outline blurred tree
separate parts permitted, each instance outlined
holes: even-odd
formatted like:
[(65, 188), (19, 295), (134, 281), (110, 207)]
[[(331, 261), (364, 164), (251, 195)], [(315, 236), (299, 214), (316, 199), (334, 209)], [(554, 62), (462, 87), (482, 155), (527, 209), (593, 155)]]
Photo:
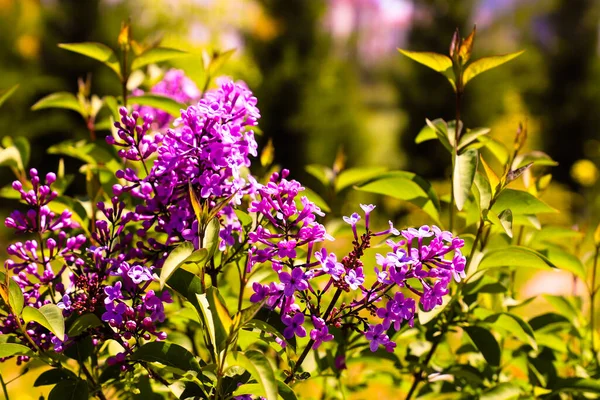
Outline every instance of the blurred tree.
[(597, 64), (598, 48), (598, 23), (600, 15), (600, 3), (595, 0), (561, 0), (556, 2), (556, 8), (538, 23), (538, 39), (544, 54), (545, 63), (538, 68), (545, 68), (550, 82), (546, 90), (534, 98), (531, 104), (535, 113), (542, 115), (542, 129), (546, 141), (545, 148), (562, 166), (552, 171), (557, 179), (564, 182), (569, 182), (569, 168), (577, 160), (583, 157), (583, 145), (586, 139), (597, 138), (600, 125), (600, 96), (598, 91), (591, 90), (597, 83), (600, 76), (593, 66)]

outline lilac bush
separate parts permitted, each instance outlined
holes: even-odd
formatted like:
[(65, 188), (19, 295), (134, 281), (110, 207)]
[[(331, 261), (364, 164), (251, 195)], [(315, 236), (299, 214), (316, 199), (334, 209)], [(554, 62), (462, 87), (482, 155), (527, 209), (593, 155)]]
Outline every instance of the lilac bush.
[[(209, 399), (295, 399), (302, 394), (301, 383), (313, 377), (336, 380), (342, 394), (350, 384), (341, 382), (346, 370), (373, 357), (393, 362), (392, 378), (407, 383), (406, 395), (462, 392), (471, 399), (510, 387), (510, 395), (543, 386), (543, 390), (569, 390), (542, 382), (541, 373), (515, 389), (501, 365), (502, 350), (495, 337), (515, 337), (524, 343), (513, 351), (533, 368), (542, 369), (545, 349), (558, 345), (544, 336), (544, 320), (525, 321), (510, 310), (516, 303), (501, 278), (486, 276), (487, 269), (523, 266), (524, 261), (550, 268), (569, 257), (524, 245), (522, 226), (518, 241), (510, 246), (514, 228), (548, 206), (529, 192), (507, 187), (543, 156), (522, 153), (527, 130), (519, 130), (502, 174), (496, 175), (479, 152), (489, 130), (463, 130), (459, 112), (455, 121), (427, 121), (426, 140), (438, 138), (452, 156), (453, 176), (450, 199), (443, 207), (430, 183), (407, 171), (391, 171), (376, 175), (327, 169), (334, 177), (328, 190), (339, 193), (336, 180), (343, 177), (359, 191), (388, 195), (413, 204), (431, 219), (431, 223), (411, 228), (390, 220), (381, 229), (379, 217), (386, 209), (369, 203), (353, 205), (349, 216), (335, 209), (326, 216), (327, 204), (293, 177), (289, 170), (272, 165), (272, 148), (259, 146), (259, 102), (245, 83), (225, 77), (206, 81), (202, 91), (180, 70), (170, 69), (154, 87), (127, 92), (131, 66), (126, 63), (111, 67), (123, 85), (122, 97), (105, 99), (106, 112), (115, 120), (104, 141), (94, 141), (97, 130), (90, 128), (89, 150), (115, 157), (98, 162), (81, 156), (75, 144), (62, 144), (57, 151), (85, 160), (86, 196), (65, 197), (65, 172), (47, 173), (43, 181), (37, 169), (18, 169), (12, 188), (23, 204), (5, 219), (5, 225), (22, 239), (9, 244), (1, 281), (0, 360), (28, 364), (34, 358), (47, 366), (34, 385), (54, 385), (48, 398), (131, 398), (138, 395)], [(452, 84), (459, 103), (466, 84), (482, 68), (467, 73), (474, 32), (466, 39), (454, 38), (450, 56), (403, 52), (408, 56), (435, 69), (439, 63), (453, 68)], [(463, 343), (456, 353), (473, 355), (469, 362), (431, 365), (434, 357), (449, 332), (460, 332)], [(479, 295), (503, 295), (500, 307), (483, 308)], [(119, 38), (122, 54), (129, 54), (128, 30)], [(158, 60), (173, 49), (155, 48), (151, 58)], [(89, 54), (88, 44), (70, 45), (72, 51)], [(519, 215), (522, 203), (537, 206)], [(97, 120), (94, 113), (83, 115), (88, 122)], [(448, 229), (444, 228), (441, 216), (448, 217)]]

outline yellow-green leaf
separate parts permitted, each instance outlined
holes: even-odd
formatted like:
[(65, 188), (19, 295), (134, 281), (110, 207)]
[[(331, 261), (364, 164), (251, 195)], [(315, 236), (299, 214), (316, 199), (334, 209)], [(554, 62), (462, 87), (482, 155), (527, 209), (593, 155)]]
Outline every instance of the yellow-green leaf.
[(127, 99), (133, 104), (134, 104), (156, 108), (164, 111), (175, 117), (179, 117), (182, 110), (187, 108), (186, 104), (180, 103), (173, 99), (162, 95), (154, 94), (147, 93), (142, 95), (136, 96), (131, 96)]
[(136, 70), (141, 68), (149, 64), (156, 63), (188, 55), (188, 53), (184, 51), (176, 49), (170, 48), (161, 47), (157, 47), (148, 50), (142, 53), (142, 54), (135, 58), (131, 66), (132, 70)]
[(2, 106), (7, 99), (18, 89), (19, 85), (19, 84), (13, 86), (8, 89), (0, 91), (0, 106)]
[(484, 72), (494, 68), (503, 64), (521, 55), (525, 50), (518, 52), (502, 55), (486, 57), (479, 59), (473, 62), (467, 66), (463, 74), (463, 84), (465, 85), (472, 79), (478, 75)]
[(67, 92), (56, 92), (58, 93), (53, 93), (41, 99), (34, 104), (31, 109), (35, 111), (42, 109), (53, 108), (58, 108), (69, 109), (77, 112), (83, 116), (85, 113), (79, 101), (75, 95), (71, 93)]
[(399, 52), (404, 55), (415, 61), (428, 67), (438, 72), (443, 73), (448, 70), (452, 68), (452, 60), (447, 56), (442, 54), (431, 52), (420, 52), (398, 49)]
[(80, 43), (58, 44), (59, 47), (73, 52), (78, 53), (97, 60), (101, 62), (110, 68), (121, 78), (121, 68), (117, 57), (114, 51), (104, 44), (95, 42), (84, 42)]
[(474, 180), (479, 158), (477, 149), (468, 149), (465, 153), (456, 156), (453, 174), (453, 188), (455, 201), (457, 209), (461, 211), (470, 194), (472, 185)]
[(59, 339), (62, 341), (65, 339), (65, 329), (64, 318), (62, 314), (62, 310), (57, 306), (53, 304), (47, 304), (38, 309), (29, 306), (24, 308), (22, 314), (23, 320), (27, 323), (34, 321), (43, 326), (55, 335)]

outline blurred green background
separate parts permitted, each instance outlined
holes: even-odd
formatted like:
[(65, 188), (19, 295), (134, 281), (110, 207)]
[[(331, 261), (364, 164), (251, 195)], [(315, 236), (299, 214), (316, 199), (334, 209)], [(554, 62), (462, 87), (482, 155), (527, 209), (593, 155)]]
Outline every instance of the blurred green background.
[[(191, 55), (170, 64), (183, 69), (201, 88), (204, 84), (203, 51), (237, 49), (222, 71), (233, 78), (245, 80), (258, 98), (262, 115), (260, 144), (273, 139), (276, 163), (291, 170), (293, 177), (321, 192), (320, 183), (305, 171), (305, 165), (317, 163), (331, 166), (340, 150), (344, 151), (346, 167), (381, 166), (412, 171), (436, 183), (449, 176), (450, 160), (437, 142), (413, 143), (426, 118), (454, 119), (454, 96), (445, 78), (401, 56), (395, 48), (447, 53), (454, 29), (459, 27), (464, 37), (477, 24), (474, 58), (526, 49), (525, 55), (472, 81), (467, 89), (462, 115), (467, 127), (490, 126), (494, 136), (510, 146), (519, 122), (527, 120), (530, 136), (529, 149), (542, 149), (560, 163), (552, 170), (554, 180), (543, 200), (563, 212), (548, 218), (564, 226), (594, 227), (600, 216), (599, 186), (600, 144), (600, 1), (593, 0), (178, 0), (0, 0), (0, 90), (19, 84), (19, 89), (0, 109), (0, 136), (26, 136), (32, 143), (31, 165), (44, 172), (57, 170), (59, 156), (45, 154), (49, 146), (63, 140), (88, 138), (85, 122), (74, 111), (58, 110), (31, 111), (30, 107), (43, 96), (56, 91), (77, 92), (77, 77), (92, 76), (92, 93), (120, 95), (120, 87), (112, 72), (100, 63), (56, 47), (58, 43), (98, 41), (117, 49), (117, 37), (122, 21), (131, 19), (134, 39), (162, 40), (164, 45), (190, 51)], [(556, 295), (582, 292), (576, 285), (546, 282), (542, 276), (523, 290), (530, 296), (554, 290)], [(383, 204), (382, 208), (393, 220), (407, 223), (397, 205)], [(0, 199), (0, 216), (2, 220), (17, 205), (16, 201)], [(0, 188), (14, 180), (9, 168), (0, 168)], [(339, 212), (357, 208), (353, 199), (337, 199)], [(0, 225), (0, 257), (11, 237)], [(86, 192), (82, 174), (70, 189), (73, 194)], [(65, 158), (67, 170), (75, 171), (81, 163)], [(440, 194), (450, 190), (439, 183)]]
[[(33, 143), (32, 165), (44, 171), (55, 170), (59, 159), (45, 154), (46, 147), (61, 140), (86, 137), (85, 123), (74, 113), (61, 110), (30, 111), (30, 106), (43, 96), (56, 91), (77, 91), (76, 78), (92, 73), (92, 92), (101, 95), (119, 93), (119, 84), (104, 65), (56, 47), (59, 42), (101, 41), (115, 48), (121, 22), (130, 18), (135, 39), (163, 39), (163, 44), (190, 51), (193, 55), (176, 61), (173, 66), (184, 68), (200, 87), (203, 83), (202, 52), (211, 49), (238, 49), (223, 70), (225, 74), (245, 80), (256, 93), (263, 116), (260, 125), (266, 137), (274, 140), (277, 162), (291, 170), (293, 175), (312, 187), (319, 184), (303, 170), (310, 163), (332, 164), (339, 148), (346, 153), (346, 166), (379, 165), (407, 169), (433, 180), (447, 176), (448, 162), (437, 143), (414, 144), (414, 138), (427, 118), (453, 119), (454, 110), (451, 89), (442, 77), (399, 55), (397, 47), (446, 53), (454, 29), (458, 26), (465, 37), (474, 24), (478, 24), (474, 58), (526, 49), (526, 53), (517, 60), (476, 79), (468, 88), (462, 116), (468, 127), (492, 126), (494, 136), (510, 143), (519, 122), (527, 119), (531, 136), (530, 147), (544, 150), (561, 164), (553, 170), (557, 191), (571, 189), (570, 196), (555, 195), (559, 207), (573, 212), (565, 222), (578, 224), (592, 215), (600, 154), (600, 41), (600, 3), (593, 0), (460, 0), (121, 0), (0, 0), (0, 89), (19, 83), (21, 87), (0, 112), (1, 136), (27, 136)], [(0, 182), (3, 186), (13, 179), (8, 169), (1, 169)], [(67, 160), (67, 168), (77, 168), (77, 161)]]

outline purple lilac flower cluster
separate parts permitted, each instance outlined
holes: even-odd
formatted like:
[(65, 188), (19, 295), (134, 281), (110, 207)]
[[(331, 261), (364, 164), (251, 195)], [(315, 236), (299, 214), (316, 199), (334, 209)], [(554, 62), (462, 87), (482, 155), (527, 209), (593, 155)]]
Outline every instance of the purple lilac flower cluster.
[[(255, 179), (251, 176), (244, 178), (244, 169), (250, 166), (250, 156), (257, 156), (257, 144), (251, 127), (256, 125), (260, 115), (256, 105), (256, 99), (243, 83), (235, 83), (229, 80), (219, 80), (219, 88), (207, 92), (199, 102), (182, 111), (181, 117), (175, 121), (175, 128), (169, 130), (163, 135), (159, 133), (149, 134), (151, 119), (149, 115), (143, 116), (142, 125), (137, 125), (140, 112), (134, 112), (129, 116), (126, 109), (121, 109), (121, 122), (116, 123), (119, 139), (108, 137), (108, 142), (124, 148), (119, 153), (124, 159), (142, 161), (147, 173), (142, 179), (131, 167), (118, 172), (117, 176), (125, 181), (126, 185), (115, 185), (115, 196), (127, 191), (145, 201), (135, 209), (145, 231), (155, 226), (156, 231), (168, 233), (167, 245), (184, 240), (193, 241), (198, 246), (198, 226), (188, 188), (198, 188), (197, 197), (213, 206), (219, 201), (227, 200), (228, 204), (220, 212), (222, 227), (220, 234), (222, 239), (221, 248), (235, 243), (235, 233), (241, 231), (241, 225), (232, 208), (240, 202), (243, 196), (254, 191)], [(145, 165), (151, 156), (156, 158), (151, 166)]]
[[(273, 231), (260, 225), (250, 238), (255, 245), (251, 250), (249, 269), (258, 263), (270, 262), (279, 279), (266, 285), (254, 282), (251, 302), (264, 301), (267, 307), (280, 309), (285, 338), (304, 337), (308, 334), (304, 324), (309, 321), (313, 325), (310, 334), (313, 349), (334, 338), (328, 328), (347, 326), (363, 334), (370, 343), (371, 350), (376, 351), (381, 345), (388, 351), (393, 351), (395, 344), (387, 333), (390, 328), (399, 330), (404, 320), (412, 327), (417, 307), (416, 297), (426, 312), (443, 303), (442, 299), (448, 292), (448, 286), (453, 277), (458, 281), (464, 276), (465, 258), (460, 251), (465, 242), (434, 226), (424, 226), (418, 229), (396, 230), (391, 223), (389, 229), (379, 232), (372, 232), (369, 227), (370, 214), (376, 206), (360, 205), (365, 214), (365, 233), (359, 236), (357, 226), (362, 217), (356, 213), (343, 219), (351, 226), (354, 238), (352, 251), (340, 260), (334, 253), (329, 253), (323, 248), (313, 253), (313, 245), (327, 237), (323, 227), (314, 221), (320, 210), (304, 197), (301, 201), (303, 208), (297, 211), (294, 199), (302, 189), (299, 183), (274, 176), (268, 186), (257, 190), (261, 200), (254, 201), (249, 209), (265, 217)], [(377, 254), (376, 259), (378, 266), (374, 268), (375, 283), (367, 287), (362, 258), (366, 249), (370, 247), (371, 238), (385, 235), (401, 236), (405, 238), (397, 243), (390, 239), (385, 242), (392, 250), (385, 255)], [(321, 309), (321, 297), (331, 287), (337, 288), (332, 304), (346, 291), (352, 297), (338, 308)], [(299, 245), (306, 246), (306, 260), (299, 261), (297, 250)], [(297, 229), (298, 222), (307, 220), (313, 226)], [(299, 234), (303, 230), (312, 232), (314, 228), (317, 235)], [(407, 290), (407, 295), (398, 289)], [(297, 301), (302, 298), (302, 307)], [(323, 276), (324, 280), (314, 281)]]
[[(157, 83), (151, 88), (150, 93), (165, 96), (183, 104), (192, 104), (200, 99), (201, 93), (195, 83), (189, 78), (185, 74), (182, 70), (176, 69), (170, 69), (164, 75), (162, 80)], [(142, 106), (135, 109), (143, 116), (148, 115), (153, 119), (153, 128), (157, 130), (165, 130), (173, 120), (173, 117), (165, 111), (147, 106)], [(143, 94), (143, 90), (137, 89), (133, 91), (134, 96)]]
[[(32, 239), (16, 242), (8, 246), (7, 252), (12, 258), (5, 261), (4, 267), (13, 273), (12, 279), (17, 283), (23, 292), (25, 305), (36, 308), (54, 302), (47, 293), (56, 293), (55, 297), (64, 297), (67, 289), (59, 278), (68, 268), (83, 264), (83, 260), (78, 256), (79, 251), (86, 242), (85, 235), (69, 235), (70, 231), (80, 226), (72, 219), (72, 213), (66, 210), (58, 215), (50, 209), (51, 202), (59, 195), (51, 188), (57, 179), (55, 173), (47, 173), (44, 185), (36, 169), (30, 169), (30, 182), (13, 181), (12, 188), (20, 194), (21, 199), (29, 208), (25, 211), (14, 210), (5, 220), (5, 225), (19, 234), (34, 235)], [(38, 348), (46, 350), (53, 344), (57, 346), (60, 342), (50, 331), (31, 321), (26, 327), (27, 334)], [(24, 321), (17, 321), (15, 315), (10, 314), (0, 317), (0, 333), (21, 336), (25, 334), (18, 329)], [(29, 359), (24, 356), (20, 356), (19, 361)], [(28, 343), (23, 336), (23, 343)]]

